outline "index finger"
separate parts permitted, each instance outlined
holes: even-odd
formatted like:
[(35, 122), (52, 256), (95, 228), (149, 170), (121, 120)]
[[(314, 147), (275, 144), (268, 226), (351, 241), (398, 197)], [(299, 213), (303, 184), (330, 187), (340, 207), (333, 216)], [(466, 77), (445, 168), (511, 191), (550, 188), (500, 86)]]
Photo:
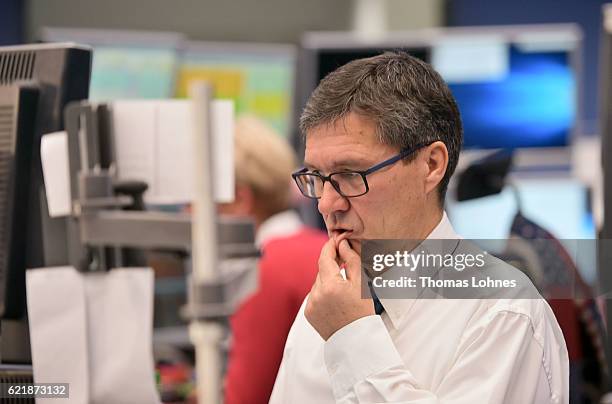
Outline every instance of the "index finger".
[(338, 253), (341, 261), (344, 261), (345, 263), (347, 278), (353, 280), (351, 279), (361, 280), (361, 259), (355, 250), (353, 250), (347, 240), (342, 240), (339, 245)]
[(321, 251), (318, 264), (319, 268), (319, 274), (322, 281), (326, 281), (326, 280), (339, 277), (341, 278), (340, 272), (340, 268), (337, 262), (338, 253), (337, 252), (334, 239), (331, 239), (326, 242)]

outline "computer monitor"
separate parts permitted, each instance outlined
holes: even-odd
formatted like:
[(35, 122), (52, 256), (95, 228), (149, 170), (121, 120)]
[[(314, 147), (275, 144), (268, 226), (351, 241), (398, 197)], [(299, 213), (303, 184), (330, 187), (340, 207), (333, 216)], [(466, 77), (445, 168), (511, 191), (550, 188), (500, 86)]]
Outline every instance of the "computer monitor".
[(312, 91), (324, 76), (342, 64), (358, 58), (376, 55), (388, 50), (403, 50), (432, 64), (448, 84), (458, 103), (464, 127), (464, 147), (479, 149), (544, 147), (564, 147), (570, 143), (575, 131), (578, 113), (577, 99), (579, 90), (579, 64), (581, 33), (575, 25), (556, 25), (458, 28), (446, 28), (390, 33), (379, 39), (366, 39), (350, 33), (311, 33), (304, 36), (300, 94), (302, 107)]
[(90, 45), (94, 51), (89, 99), (93, 101), (108, 101), (120, 99), (148, 99), (171, 98), (174, 93), (179, 50), (182, 46), (184, 39), (182, 34), (169, 32), (132, 31), (56, 28), (42, 28), (41, 39), (46, 42), (75, 42)]
[(30, 162), (33, 148), (36, 114), (38, 106), (39, 88), (35, 83), (26, 83), (0, 86), (0, 175), (0, 221), (0, 239), (4, 245), (0, 248), (0, 267), (3, 271), (0, 281), (0, 316), (7, 318), (19, 318), (24, 315), (25, 305), (24, 271), (27, 265), (26, 260), (28, 217), (28, 205), (32, 168)]
[(209, 42), (187, 42), (182, 53), (177, 82), (177, 97), (184, 98), (188, 96), (189, 85), (195, 80), (207, 80), (213, 84), (216, 98), (234, 100), (237, 115), (251, 113), (264, 120), (282, 135), (288, 137), (292, 128), (293, 102), (297, 50), (293, 45), (277, 44), (260, 44)]
[(40, 152), (41, 135), (63, 129), (63, 109), (68, 102), (87, 99), (91, 69), (91, 49), (73, 44), (41, 44), (5, 47), (0, 47), (0, 363), (23, 362), (31, 361), (27, 340), (27, 329), (25, 297), (25, 270), (53, 264), (67, 264), (66, 234), (56, 230), (66, 229), (51, 222), (45, 202)]
[(575, 59), (579, 35), (570, 30), (554, 32), (525, 32), (519, 35), (500, 36), (493, 33), (476, 35), (464, 34), (438, 40), (432, 47), (432, 64), (446, 80), (459, 106), (464, 127), (465, 147), (482, 149), (497, 148), (566, 147), (570, 142), (577, 118), (577, 79)]

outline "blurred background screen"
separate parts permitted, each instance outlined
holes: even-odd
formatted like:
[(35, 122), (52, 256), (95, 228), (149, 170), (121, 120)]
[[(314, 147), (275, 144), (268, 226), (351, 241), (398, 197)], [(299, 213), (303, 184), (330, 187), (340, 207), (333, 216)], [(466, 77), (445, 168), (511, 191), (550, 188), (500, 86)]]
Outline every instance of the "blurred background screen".
[(208, 80), (214, 85), (216, 98), (234, 100), (237, 114), (248, 113), (254, 114), (264, 120), (284, 136), (289, 136), (292, 123), (291, 118), (293, 101), (296, 57), (296, 49), (289, 45), (228, 44), (200, 42), (190, 42), (186, 46), (181, 58), (176, 89), (176, 96), (182, 98), (187, 97), (190, 83), (195, 80)]
[[(305, 83), (301, 100), (315, 88), (319, 81), (336, 68), (352, 60), (376, 55), (385, 51), (402, 50), (432, 64), (448, 84), (458, 103), (464, 126), (464, 147), (476, 149), (546, 147), (563, 147), (569, 145), (576, 127), (579, 75), (577, 57), (580, 51), (580, 33), (572, 26), (545, 27), (532, 26), (528, 27), (488, 27), (435, 30), (427, 32), (390, 35), (380, 40), (360, 40), (357, 36), (313, 33), (303, 42), (305, 63), (301, 78)], [(314, 78), (310, 83), (308, 77)]]
[(526, 39), (522, 42), (509, 43), (505, 41), (484, 37), (471, 40), (450, 40), (434, 46), (432, 52), (432, 63), (445, 79), (457, 101), (462, 117), (465, 135), (465, 147), (476, 148), (558, 147), (568, 145), (574, 126), (576, 115), (576, 75), (571, 54), (577, 49), (572, 38), (561, 38), (557, 41), (550, 40), (546, 42)]
[(150, 99), (169, 98), (173, 96), (175, 85), (175, 75), (179, 59), (179, 51), (183, 38), (181, 34), (168, 32), (156, 32), (80, 29), (52, 28), (43, 28), (41, 38), (47, 42), (75, 42), (90, 45), (94, 50), (90, 91), (90, 99), (94, 101), (104, 101), (122, 99)]
[(94, 54), (92, 76), (90, 91), (92, 100), (107, 100), (133, 98), (167, 98), (171, 96), (173, 91), (173, 79), (177, 61), (176, 51), (172, 49), (145, 47), (134, 47), (96, 46)]

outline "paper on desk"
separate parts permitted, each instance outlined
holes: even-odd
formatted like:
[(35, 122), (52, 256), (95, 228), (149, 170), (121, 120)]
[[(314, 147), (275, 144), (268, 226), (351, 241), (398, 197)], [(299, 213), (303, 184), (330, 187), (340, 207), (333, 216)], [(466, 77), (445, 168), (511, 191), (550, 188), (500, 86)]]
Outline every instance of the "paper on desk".
[(67, 132), (56, 132), (47, 134), (42, 137), (40, 149), (46, 196), (48, 205), (49, 215), (53, 217), (65, 216), (71, 214), (71, 195), (69, 171), (68, 149), (67, 136)]
[[(117, 162), (119, 177), (123, 179), (139, 179), (147, 182), (150, 188), (144, 195), (146, 203), (187, 203), (192, 201), (193, 197), (192, 187), (194, 174), (192, 137), (193, 123), (190, 100), (128, 100), (113, 102), (114, 130), (117, 149)], [(233, 102), (228, 100), (216, 100), (211, 103), (212, 116), (211, 120), (214, 176), (213, 186), (215, 202), (231, 202), (234, 198), (234, 109)]]
[(108, 273), (94, 274), (82, 274), (70, 267), (27, 270), (27, 294), (35, 382), (69, 382), (70, 403), (100, 404), (104, 403), (137, 404), (159, 403), (154, 381), (154, 368), (152, 356), (152, 331), (153, 271), (148, 268), (114, 269)]

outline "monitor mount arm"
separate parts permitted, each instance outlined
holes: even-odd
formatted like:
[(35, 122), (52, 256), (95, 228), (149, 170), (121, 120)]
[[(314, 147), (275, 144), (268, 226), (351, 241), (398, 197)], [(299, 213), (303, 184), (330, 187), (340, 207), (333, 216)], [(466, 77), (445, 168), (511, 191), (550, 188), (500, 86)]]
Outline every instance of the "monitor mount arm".
[[(117, 195), (116, 172), (112, 149), (113, 140), (112, 125), (112, 104), (98, 104), (86, 102), (76, 102), (66, 106), (65, 123), (68, 139), (69, 170), (72, 199), (71, 215), (68, 225), (68, 239), (71, 264), (83, 271), (106, 271), (123, 264), (121, 250), (126, 247), (139, 249), (162, 248), (180, 249), (191, 254), (193, 270), (190, 279), (188, 303), (182, 310), (182, 315), (190, 321), (190, 336), (196, 348), (196, 362), (198, 377), (198, 395), (201, 403), (219, 403), (221, 358), (219, 350), (222, 336), (222, 324), (256, 285), (256, 260), (259, 255), (254, 243), (254, 226), (250, 221), (216, 217), (211, 192), (196, 192), (193, 214), (122, 210), (139, 203), (133, 196)], [(210, 141), (208, 124), (206, 120), (210, 103), (210, 89), (205, 85), (194, 99), (194, 113), (198, 109), (207, 110), (195, 125), (201, 136), (199, 141)], [(194, 148), (200, 149), (200, 156), (196, 156), (196, 180), (211, 189), (212, 177), (210, 169), (199, 169), (210, 163), (210, 147), (200, 147), (196, 144)], [(135, 192), (135, 198), (142, 197)]]

